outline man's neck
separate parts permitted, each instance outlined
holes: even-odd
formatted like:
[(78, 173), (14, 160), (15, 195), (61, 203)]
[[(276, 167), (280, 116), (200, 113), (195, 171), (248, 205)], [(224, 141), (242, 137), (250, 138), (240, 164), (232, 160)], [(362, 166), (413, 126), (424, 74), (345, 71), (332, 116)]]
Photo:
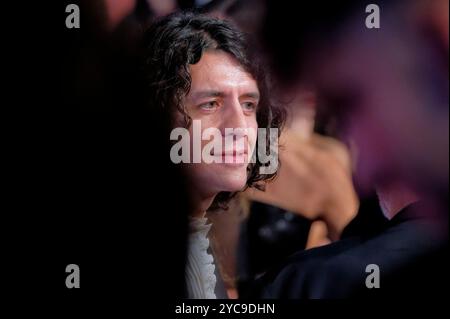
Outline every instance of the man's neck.
[(406, 207), (420, 200), (420, 196), (413, 190), (405, 184), (401, 182), (396, 181), (394, 182), (386, 183), (382, 185), (376, 186), (376, 191), (379, 198), (380, 204), (384, 214), (388, 219), (391, 219)]

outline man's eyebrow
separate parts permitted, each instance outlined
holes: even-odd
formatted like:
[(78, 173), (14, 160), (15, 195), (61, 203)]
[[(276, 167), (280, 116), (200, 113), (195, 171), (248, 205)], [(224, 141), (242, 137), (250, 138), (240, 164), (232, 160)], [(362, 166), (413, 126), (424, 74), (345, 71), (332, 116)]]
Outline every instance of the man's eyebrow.
[(252, 98), (258, 100), (260, 99), (260, 94), (257, 92), (250, 92), (246, 93), (242, 95), (241, 96), (241, 97)]
[(192, 93), (192, 98), (196, 99), (200, 98), (217, 97), (223, 97), (225, 94), (223, 92), (212, 90), (208, 90), (206, 91), (200, 91)]
[[(205, 90), (207, 91), (203, 91), (193, 92), (192, 95), (191, 95), (193, 99), (205, 98), (214, 97), (224, 97), (225, 93), (219, 91), (213, 90)], [(249, 98), (251, 98), (259, 100), (260, 96), (259, 92), (254, 91), (256, 92), (248, 92), (241, 95), (240, 97)]]

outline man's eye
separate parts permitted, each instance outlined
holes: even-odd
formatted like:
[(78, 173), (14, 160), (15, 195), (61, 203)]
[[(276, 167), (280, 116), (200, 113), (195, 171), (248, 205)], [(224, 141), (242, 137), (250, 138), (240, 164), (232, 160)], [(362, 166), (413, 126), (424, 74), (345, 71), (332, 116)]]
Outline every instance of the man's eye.
[(245, 112), (246, 111), (250, 111), (250, 112), (255, 110), (256, 108), (256, 104), (252, 102), (246, 102), (242, 104), (242, 106)]
[(212, 110), (218, 107), (218, 103), (215, 101), (211, 101), (200, 105), (200, 108), (204, 110)]

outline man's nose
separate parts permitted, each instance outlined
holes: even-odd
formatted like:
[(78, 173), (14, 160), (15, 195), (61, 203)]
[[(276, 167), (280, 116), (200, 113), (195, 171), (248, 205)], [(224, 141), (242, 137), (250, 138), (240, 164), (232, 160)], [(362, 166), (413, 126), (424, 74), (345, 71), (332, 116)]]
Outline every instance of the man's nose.
[(228, 105), (224, 108), (223, 117), (222, 128), (223, 132), (225, 128), (230, 128), (234, 129), (239, 128), (246, 129), (247, 127), (246, 115), (244, 113), (241, 105), (238, 99), (233, 99), (228, 101)]

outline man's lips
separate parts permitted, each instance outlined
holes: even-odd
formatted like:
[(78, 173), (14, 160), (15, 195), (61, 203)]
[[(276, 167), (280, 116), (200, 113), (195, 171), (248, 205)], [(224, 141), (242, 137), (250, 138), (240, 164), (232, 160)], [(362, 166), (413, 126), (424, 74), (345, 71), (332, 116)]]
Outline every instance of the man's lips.
[(247, 150), (228, 150), (230, 151), (226, 151), (219, 153), (213, 153), (212, 156), (216, 158), (220, 158), (220, 162), (224, 163), (225, 164), (238, 164), (242, 165), (243, 164), (248, 163), (248, 154)]
[(217, 156), (239, 156), (246, 155), (248, 154), (247, 150), (230, 150), (232, 151), (227, 151), (219, 153), (215, 153), (212, 155)]

